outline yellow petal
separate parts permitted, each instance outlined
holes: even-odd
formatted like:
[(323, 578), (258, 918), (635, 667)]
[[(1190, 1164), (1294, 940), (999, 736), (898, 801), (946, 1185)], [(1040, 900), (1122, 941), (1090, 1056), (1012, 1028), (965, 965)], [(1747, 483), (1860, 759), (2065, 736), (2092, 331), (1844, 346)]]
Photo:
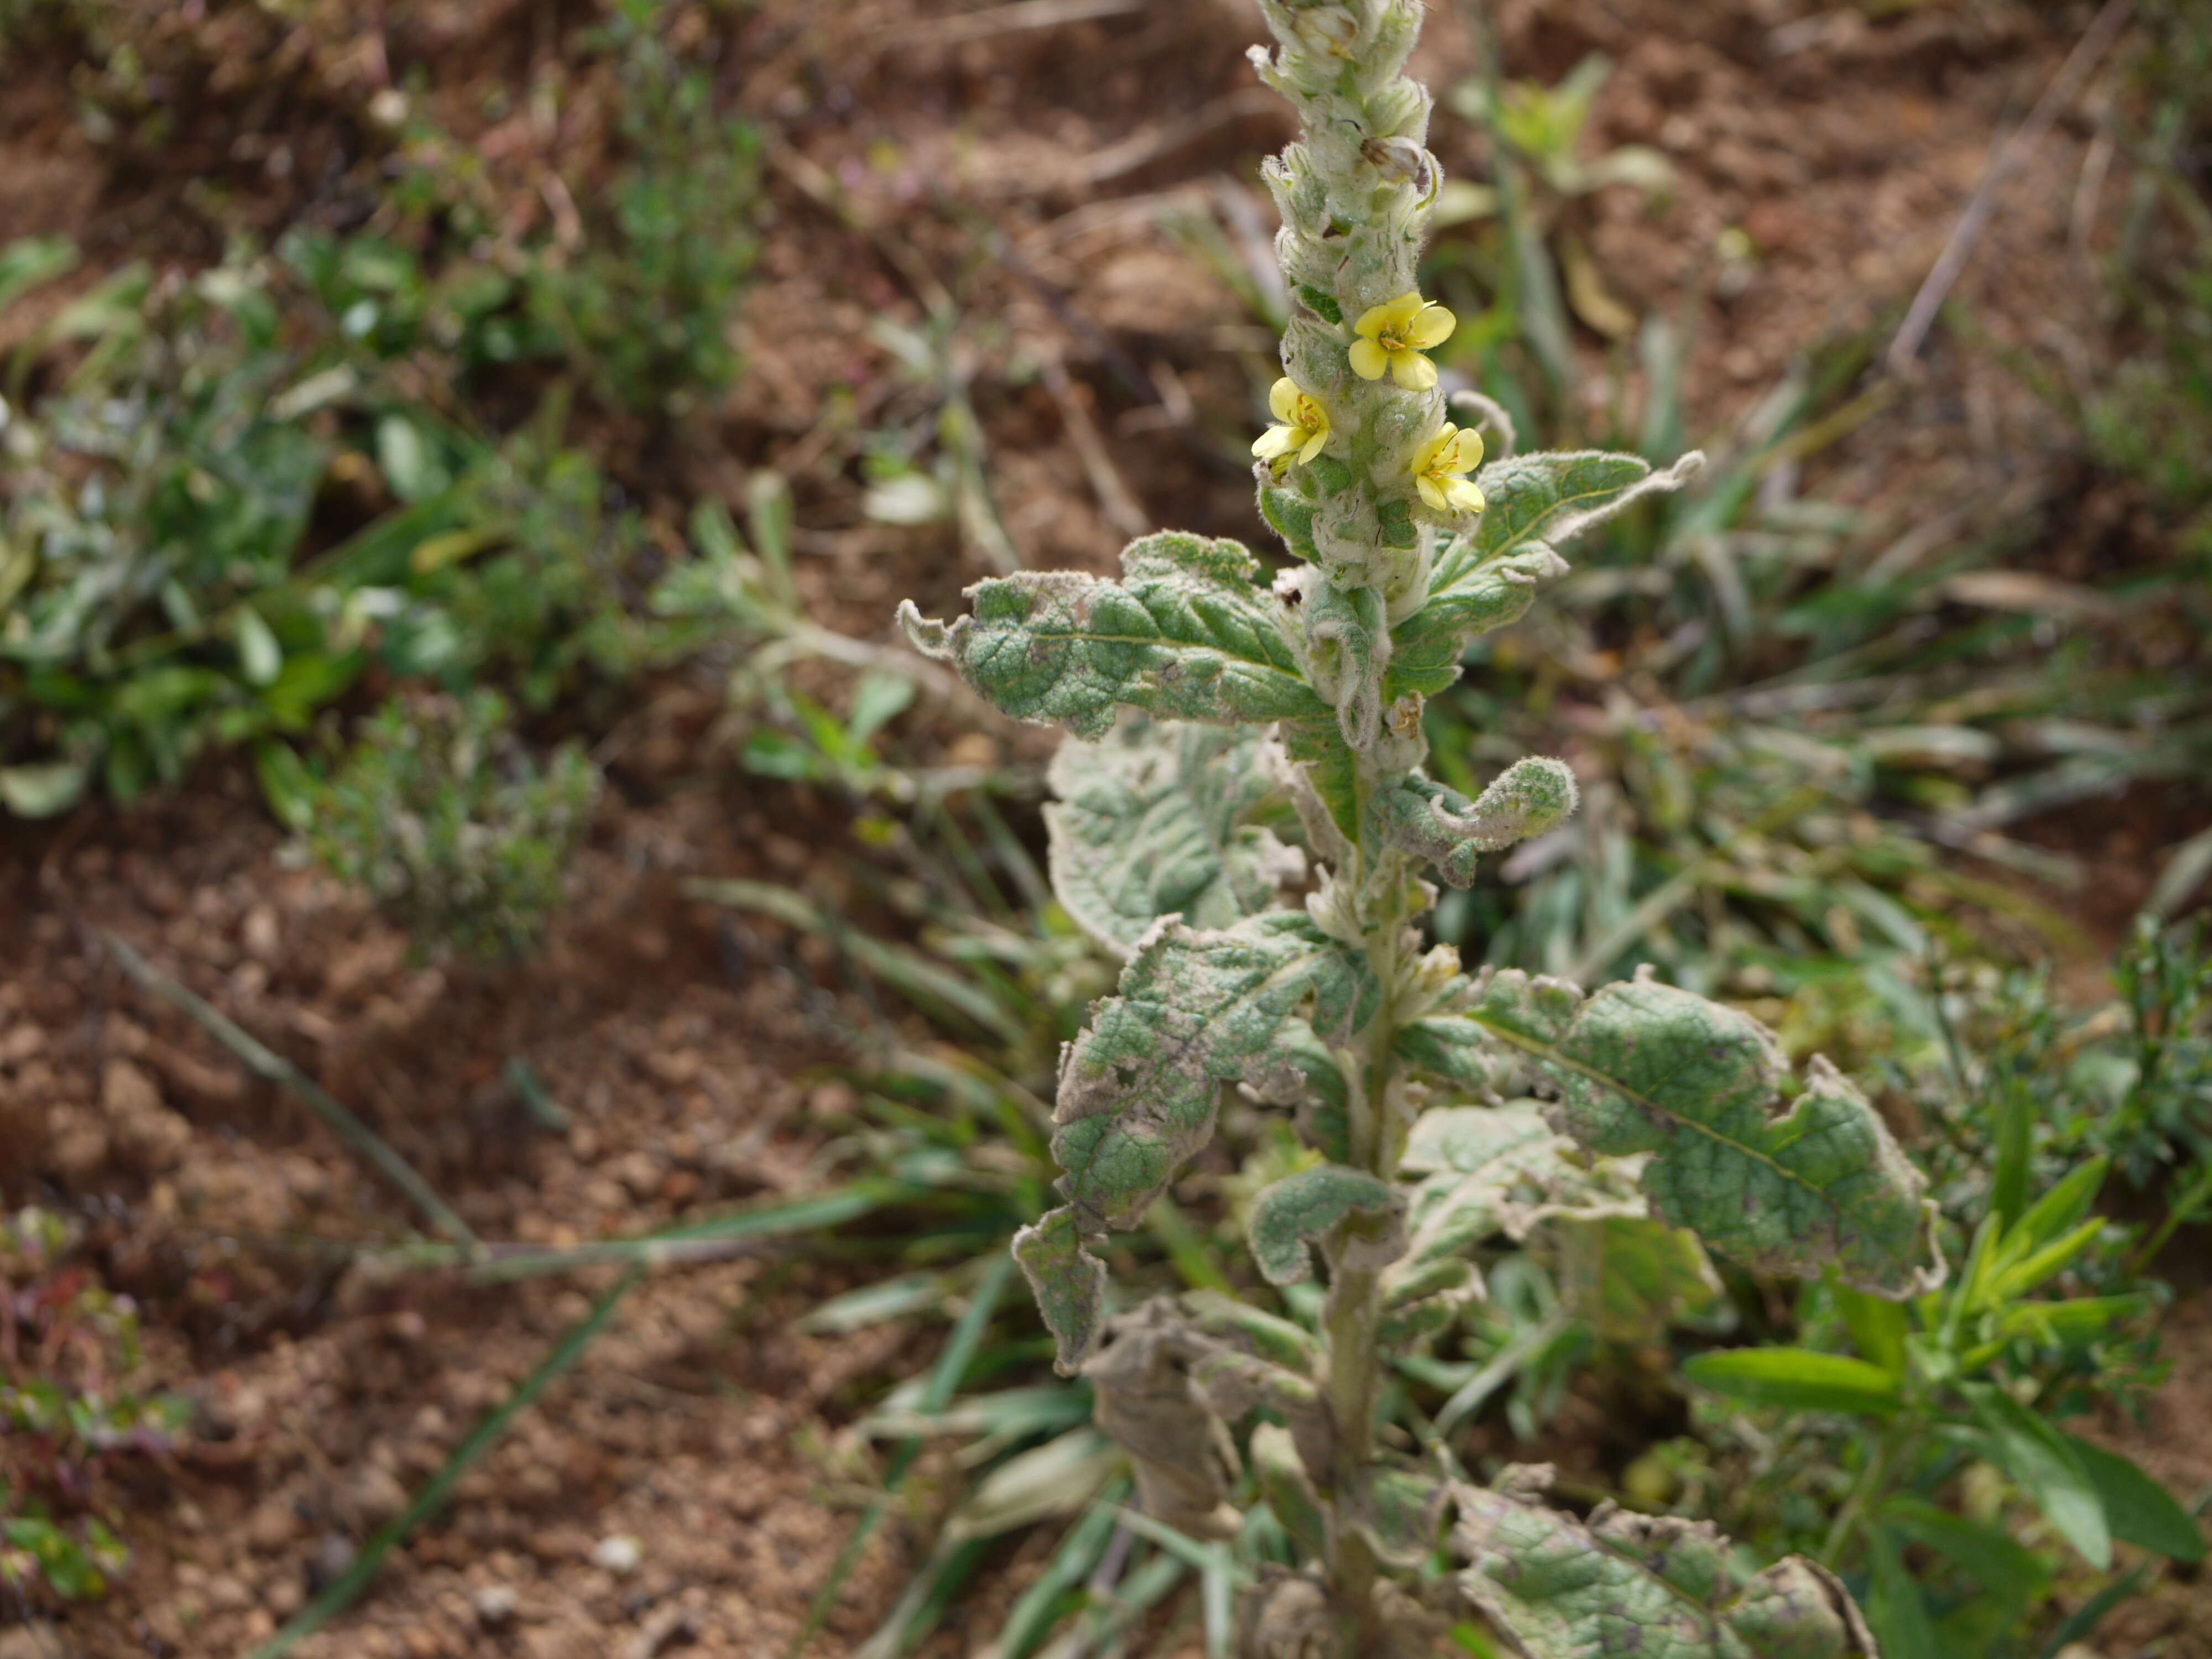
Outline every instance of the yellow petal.
[(1438, 378), (1436, 368), (1427, 358), (1413, 352), (1402, 352), (1393, 356), (1391, 364), (1398, 386), (1418, 392), (1429, 390), (1436, 385)]
[(1479, 487), (1466, 478), (1454, 479), (1446, 493), (1453, 510), (1461, 513), (1480, 513), (1486, 508), (1486, 501)]
[(1451, 433), (1442, 470), (1455, 473), (1469, 472), (1480, 463), (1483, 453), (1482, 440), (1477, 432), (1462, 429)]
[(1287, 426), (1278, 425), (1270, 427), (1253, 442), (1251, 453), (1257, 458), (1272, 460), (1288, 453), (1297, 445), (1297, 434), (1295, 429)]
[(1393, 331), (1401, 331), (1419, 316), (1425, 303), (1417, 291), (1409, 291), (1387, 303), (1383, 309), (1388, 325)]
[(1425, 349), (1440, 344), (1451, 335), (1455, 326), (1455, 317), (1450, 310), (1440, 304), (1428, 303), (1410, 321), (1409, 340), (1413, 345)]
[(1313, 430), (1300, 452), (1297, 459), (1302, 465), (1310, 463), (1325, 446), (1328, 434), (1328, 428), (1325, 425), (1320, 428)]
[(1364, 337), (1371, 337), (1380, 333), (1389, 320), (1389, 307), (1384, 304), (1368, 307), (1354, 323), (1354, 333)]
[(1372, 339), (1362, 338), (1352, 343), (1348, 354), (1350, 367), (1363, 379), (1372, 380), (1379, 380), (1389, 368), (1389, 356)]
[(1415, 480), (1417, 489), (1423, 501), (1433, 511), (1443, 513), (1449, 510), (1445, 494), (1431, 477), (1420, 474)]
[(1301, 395), (1300, 389), (1291, 378), (1285, 376), (1278, 379), (1272, 386), (1269, 396), (1269, 408), (1277, 420), (1293, 424), (1297, 424), (1297, 400)]
[(1437, 470), (1434, 465), (1437, 459), (1449, 441), (1452, 428), (1447, 426), (1442, 433), (1424, 443), (1415, 453), (1411, 470), (1417, 474), (1426, 473)]

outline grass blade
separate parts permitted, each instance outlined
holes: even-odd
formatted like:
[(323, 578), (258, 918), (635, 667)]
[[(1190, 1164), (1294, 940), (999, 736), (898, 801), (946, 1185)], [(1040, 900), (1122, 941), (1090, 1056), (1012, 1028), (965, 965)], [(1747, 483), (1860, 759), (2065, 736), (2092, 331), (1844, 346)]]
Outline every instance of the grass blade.
[(484, 1418), (454, 1449), (446, 1462), (402, 1513), (370, 1538), (352, 1565), (295, 1619), (249, 1655), (249, 1659), (279, 1659), (301, 1641), (348, 1609), (374, 1579), (388, 1552), (443, 1505), (464, 1476), (554, 1379), (574, 1365), (610, 1321), (619, 1304), (642, 1276), (635, 1271), (621, 1280), (560, 1341), (505, 1402)]

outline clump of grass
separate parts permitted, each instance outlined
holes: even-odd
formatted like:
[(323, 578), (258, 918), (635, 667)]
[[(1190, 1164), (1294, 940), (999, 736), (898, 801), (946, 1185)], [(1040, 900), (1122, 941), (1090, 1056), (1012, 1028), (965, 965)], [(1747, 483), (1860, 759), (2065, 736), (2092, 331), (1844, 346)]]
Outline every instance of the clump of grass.
[(506, 702), (494, 692), (477, 691), (464, 697), (428, 696), (391, 703), (374, 720), (336, 775), (311, 792), (307, 841), (317, 859), (338, 877), (363, 887), (380, 908), (404, 924), (423, 951), (511, 958), (532, 949), (565, 898), (568, 867), (583, 841), (600, 785), (596, 771), (579, 748), (564, 744), (541, 769), (509, 732)]

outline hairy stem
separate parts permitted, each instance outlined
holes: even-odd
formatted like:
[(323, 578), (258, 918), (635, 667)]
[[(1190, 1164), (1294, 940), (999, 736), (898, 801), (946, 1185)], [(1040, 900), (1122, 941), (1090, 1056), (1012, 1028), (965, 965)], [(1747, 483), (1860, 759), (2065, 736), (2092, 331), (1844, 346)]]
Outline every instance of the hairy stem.
[[(1377, 1341), (1382, 1319), (1382, 1270), (1344, 1267), (1340, 1256), (1333, 1273), (1324, 1317), (1329, 1401), (1337, 1430), (1336, 1521), (1332, 1529), (1330, 1572), (1333, 1591), (1346, 1617), (1349, 1651), (1363, 1656), (1381, 1651), (1386, 1632), (1377, 1594), (1381, 1567), (1365, 1536), (1345, 1522), (1344, 1504), (1374, 1455), (1373, 1428), (1383, 1364)], [(1382, 1007), (1360, 1037), (1364, 1087), (1352, 1116), (1350, 1152), (1352, 1164), (1388, 1181), (1395, 1176), (1405, 1138), (1392, 1055), (1400, 1024), (1396, 988), (1404, 982), (1410, 933), (1388, 909), (1364, 944), (1385, 993)], [(1386, 855), (1375, 885), (1400, 879), (1396, 859)], [(1346, 1231), (1356, 1233), (1384, 1226), (1380, 1220), (1355, 1220)]]

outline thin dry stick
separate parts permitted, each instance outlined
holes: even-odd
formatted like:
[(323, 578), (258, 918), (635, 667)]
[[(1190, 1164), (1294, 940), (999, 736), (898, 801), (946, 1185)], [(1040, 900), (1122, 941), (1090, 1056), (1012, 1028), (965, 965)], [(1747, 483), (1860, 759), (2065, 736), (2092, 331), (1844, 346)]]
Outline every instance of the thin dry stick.
[(2132, 0), (2108, 0), (2029, 115), (1998, 150), (1910, 310), (1884, 359), (1892, 374), (1908, 371), (1993, 214), (2000, 189), (2018, 172), (2067, 106), (2130, 17)]
[(1117, 15), (1142, 9), (1151, 0), (1019, 0), (1015, 3), (941, 19), (925, 20), (896, 32), (902, 40), (942, 46), (988, 38), (996, 34), (1052, 27), (1067, 23)]
[(1117, 468), (1079, 392), (1058, 360), (1048, 360), (1042, 366), (1042, 379), (1060, 410), (1072, 445), (1075, 448), (1110, 527), (1127, 539), (1145, 535), (1151, 524), (1140, 502)]
[(285, 1086), (416, 1206), (437, 1230), (474, 1256), (481, 1253), (483, 1245), (467, 1224), (398, 1153), (345, 1107), (296, 1066), (267, 1048), (185, 987), (155, 969), (121, 938), (101, 928), (97, 935), (132, 981), (186, 1015), (259, 1076)]

